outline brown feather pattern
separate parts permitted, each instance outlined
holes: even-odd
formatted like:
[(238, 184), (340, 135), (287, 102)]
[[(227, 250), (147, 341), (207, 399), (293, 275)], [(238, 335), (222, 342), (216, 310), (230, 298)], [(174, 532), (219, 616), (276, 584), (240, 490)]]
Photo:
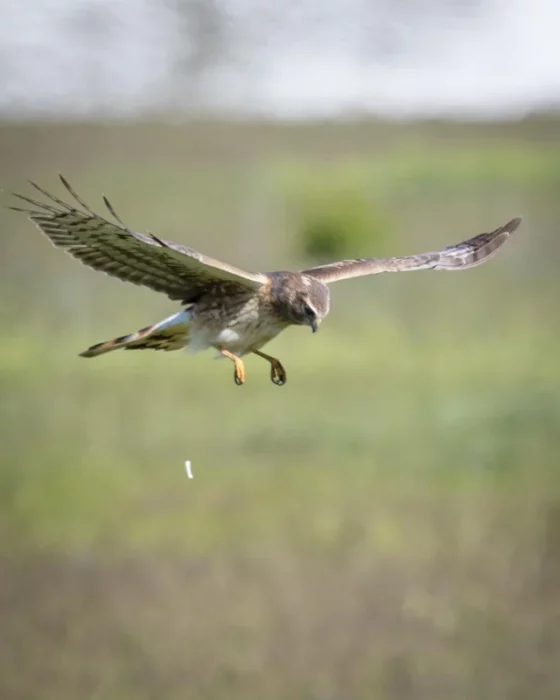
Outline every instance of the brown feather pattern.
[(31, 219), (56, 247), (62, 248), (86, 265), (122, 280), (145, 286), (188, 304), (194, 302), (217, 283), (224, 282), (246, 289), (257, 289), (267, 282), (266, 276), (242, 270), (213, 259), (185, 246), (161, 239), (153, 235), (134, 232), (120, 220), (110, 202), (104, 197), (105, 205), (118, 224), (111, 222), (92, 211), (76, 193), (67, 181), (60, 175), (63, 185), (81, 208), (76, 207), (61, 200), (31, 182), (32, 186), (48, 199), (49, 203), (41, 202), (22, 195), (14, 195), (33, 208), (12, 208), (27, 213)]
[(454, 270), (465, 269), (481, 264), (495, 255), (521, 224), (522, 219), (518, 217), (513, 219), (503, 226), (489, 233), (482, 233), (470, 239), (454, 245), (449, 246), (440, 251), (402, 257), (378, 258), (366, 258), (341, 261), (304, 270), (303, 274), (311, 276), (325, 283), (330, 283), (350, 278), (386, 272), (397, 272), (430, 269)]

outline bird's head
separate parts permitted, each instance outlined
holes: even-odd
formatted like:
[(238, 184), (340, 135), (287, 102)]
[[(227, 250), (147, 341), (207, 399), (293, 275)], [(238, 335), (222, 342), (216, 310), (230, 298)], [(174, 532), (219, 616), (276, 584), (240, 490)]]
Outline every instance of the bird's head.
[(289, 324), (298, 325), (307, 325), (316, 333), (321, 322), (329, 312), (329, 288), (322, 282), (312, 277), (300, 273), (284, 272), (270, 273), (272, 280), (271, 292), (273, 303), (279, 313)]
[(292, 322), (298, 325), (307, 325), (311, 328), (313, 332), (317, 331), (322, 321), (329, 312), (329, 289), (325, 284), (314, 278), (306, 276), (300, 276), (300, 283), (295, 287), (291, 305)]
[(322, 321), (329, 312), (329, 290), (327, 286), (318, 280), (311, 277), (303, 277), (303, 284), (301, 290), (295, 296), (293, 307), (296, 318), (299, 325), (309, 325), (313, 332), (317, 331)]

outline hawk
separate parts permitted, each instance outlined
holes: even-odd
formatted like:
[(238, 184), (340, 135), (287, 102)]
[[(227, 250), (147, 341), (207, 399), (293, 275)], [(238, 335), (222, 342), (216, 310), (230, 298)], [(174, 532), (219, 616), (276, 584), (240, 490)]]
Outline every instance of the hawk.
[(463, 270), (490, 260), (519, 227), (522, 218), (515, 218), (489, 233), (484, 233), (439, 251), (401, 257), (350, 259), (310, 268), (302, 271), (249, 272), (211, 258), (188, 247), (164, 240), (151, 233), (137, 233), (124, 224), (107, 198), (102, 199), (115, 224), (92, 211), (76, 193), (63, 176), (59, 177), (74, 203), (69, 204), (31, 183), (48, 201), (41, 202), (22, 195), (14, 195), (32, 208), (10, 207), (26, 214), (52, 242), (86, 265), (122, 280), (145, 286), (180, 303), (183, 308), (170, 317), (132, 333), (93, 345), (81, 353), (81, 357), (94, 357), (122, 348), (127, 350), (148, 349), (172, 351), (185, 347), (195, 350), (213, 348), (234, 363), (234, 381), (239, 386), (245, 382), (245, 367), (241, 358), (251, 352), (270, 363), (272, 382), (282, 386), (286, 381), (286, 371), (278, 359), (262, 352), (261, 348), (290, 325), (307, 326), (315, 333), (329, 311), (329, 283), (370, 274), (430, 269)]

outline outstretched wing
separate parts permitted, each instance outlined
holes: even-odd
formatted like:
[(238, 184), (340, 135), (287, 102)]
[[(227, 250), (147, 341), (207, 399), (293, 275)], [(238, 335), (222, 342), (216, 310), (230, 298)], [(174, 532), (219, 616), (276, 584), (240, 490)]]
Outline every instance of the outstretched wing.
[(489, 233), (482, 233), (466, 241), (447, 247), (440, 251), (402, 257), (378, 258), (369, 258), (339, 261), (334, 263), (316, 267), (302, 271), (306, 275), (312, 276), (324, 282), (329, 283), (350, 278), (386, 272), (397, 272), (428, 269), (460, 270), (475, 266), (485, 262), (495, 255), (520, 225), (523, 220), (519, 217), (513, 219), (503, 226)]
[(31, 182), (35, 188), (50, 201), (45, 203), (20, 195), (15, 195), (33, 208), (10, 207), (28, 214), (31, 219), (56, 247), (61, 247), (84, 264), (125, 281), (145, 286), (168, 295), (171, 299), (191, 303), (217, 283), (256, 289), (268, 281), (265, 275), (244, 271), (206, 256), (190, 248), (161, 239), (150, 233), (142, 234), (133, 231), (121, 221), (107, 198), (103, 197), (105, 205), (118, 224), (113, 223), (96, 214), (82, 201), (64, 178), (60, 175), (61, 182), (80, 207), (66, 203)]

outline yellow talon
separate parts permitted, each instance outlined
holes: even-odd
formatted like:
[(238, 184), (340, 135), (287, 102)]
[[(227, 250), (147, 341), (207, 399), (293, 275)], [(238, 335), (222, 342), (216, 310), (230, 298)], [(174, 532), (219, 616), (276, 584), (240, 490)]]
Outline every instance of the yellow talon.
[(287, 379), (287, 374), (283, 366), (278, 359), (275, 358), (259, 351), (254, 351), (254, 355), (255, 354), (261, 357), (269, 362), (271, 366), (271, 380), (275, 385), (281, 386), (285, 384)]
[(243, 361), (240, 358), (226, 350), (221, 349), (219, 351), (221, 354), (234, 362), (234, 380), (236, 385), (240, 386), (244, 384), (245, 380), (245, 369)]

